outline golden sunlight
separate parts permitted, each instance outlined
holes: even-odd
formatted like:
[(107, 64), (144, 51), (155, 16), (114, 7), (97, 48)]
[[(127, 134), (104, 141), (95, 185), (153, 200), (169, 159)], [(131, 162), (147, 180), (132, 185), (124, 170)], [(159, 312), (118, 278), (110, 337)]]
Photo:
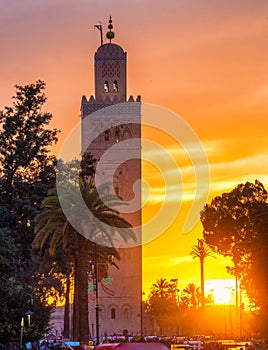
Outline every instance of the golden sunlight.
[(227, 305), (235, 304), (235, 280), (233, 279), (217, 279), (215, 280), (207, 280), (205, 283), (205, 291), (206, 295), (210, 295), (213, 299), (215, 304), (223, 304)]

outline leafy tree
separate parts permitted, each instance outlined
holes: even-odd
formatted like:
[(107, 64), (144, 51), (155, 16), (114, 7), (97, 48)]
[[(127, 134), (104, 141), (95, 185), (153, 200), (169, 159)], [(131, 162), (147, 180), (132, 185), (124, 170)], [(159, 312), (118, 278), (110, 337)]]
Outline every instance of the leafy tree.
[[(7, 341), (3, 338), (7, 336), (12, 337), (9, 331), (11, 320), (10, 313), (12, 316), (12, 321), (18, 324), (19, 321), (16, 316), (16, 312), (11, 312), (16, 310), (17, 302), (17, 297), (21, 291), (21, 285), (17, 285), (14, 275), (16, 271), (16, 265), (17, 261), (16, 257), (18, 253), (18, 249), (15, 244), (14, 239), (10, 236), (10, 232), (6, 229), (0, 228), (0, 272), (1, 270), (0, 279), (0, 286), (1, 284), (0, 293), (1, 316), (0, 321), (0, 342), (2, 343)], [(12, 330), (13, 335), (14, 337), (15, 330)]]
[(172, 279), (169, 281), (164, 278), (159, 278), (153, 285), (152, 283), (151, 291), (146, 302), (146, 314), (150, 316), (152, 319), (156, 320), (158, 324), (162, 329), (166, 327), (171, 327), (175, 329), (177, 328), (179, 313), (179, 309), (177, 301), (177, 279)]
[(7, 107), (2, 111), (0, 111), (0, 123), (2, 129), (0, 133), (0, 169), (1, 173), (0, 184), (2, 202), (8, 212), (8, 220), (5, 224), (11, 229), (11, 233), (15, 239), (19, 244), (23, 243), (20, 248), (20, 252), (22, 256), (22, 260), (27, 262), (31, 255), (31, 243), (33, 236), (33, 229), (32, 222), (33, 218), (38, 211), (42, 200), (46, 194), (49, 188), (55, 184), (55, 168), (56, 162), (55, 157), (49, 154), (49, 147), (57, 142), (57, 129), (50, 130), (47, 127), (53, 116), (49, 113), (43, 113), (42, 109), (46, 99), (44, 92), (45, 87), (45, 83), (39, 80), (34, 84), (22, 86), (16, 85), (16, 93), (13, 98), (14, 102), (12, 107)]
[(44, 93), (45, 85), (44, 81), (38, 80), (35, 84), (25, 85), (26, 86), (15, 85), (17, 90), (14, 98), (13, 107), (6, 107), (0, 114), (0, 121), (2, 128), (0, 142), (0, 158), (3, 187), (2, 185), (3, 194), (11, 196), (16, 181), (24, 181), (32, 183), (42, 176), (44, 169), (53, 165), (54, 157), (50, 156), (48, 147), (56, 143), (58, 130), (54, 129), (50, 130), (46, 128), (52, 118), (51, 113), (42, 113), (42, 107), (46, 101), (46, 97)]
[[(224, 256), (230, 257), (233, 262), (233, 266), (228, 267), (228, 271), (235, 275), (236, 281), (240, 280), (241, 285), (245, 287), (250, 298), (257, 308), (260, 308), (260, 314), (265, 319), (268, 315), (268, 305), (265, 296), (268, 286), (268, 272), (264, 267), (268, 261), (268, 233), (267, 229), (268, 201), (268, 195), (262, 183), (256, 180), (255, 183), (251, 183), (239, 184), (230, 192), (214, 198), (211, 203), (206, 205), (201, 215), (201, 220), (204, 230), (204, 239), (209, 246), (216, 252)], [(238, 288), (236, 288), (236, 298), (238, 302)]]
[[(4, 344), (11, 341), (16, 342), (19, 338), (21, 318), (25, 317), (25, 324), (24, 341), (32, 341), (41, 338), (44, 333), (48, 328), (50, 314), (52, 307), (47, 304), (44, 285), (47, 287), (48, 281), (36, 276), (25, 276), (23, 282), (20, 275), (29, 272), (21, 268), (18, 257), (19, 251), (14, 239), (12, 238), (8, 229), (0, 229), (0, 272), (0, 286), (1, 284), (0, 295), (1, 314), (0, 323), (0, 343)], [(32, 321), (29, 327), (26, 321), (26, 314), (27, 310), (33, 312)], [(27, 295), (32, 295), (34, 302), (28, 310), (27, 299)], [(55, 282), (53, 279), (52, 283), (55, 287)]]
[[(47, 303), (45, 290), (47, 281), (38, 273), (40, 261), (39, 256), (35, 255), (31, 247), (33, 236), (33, 218), (40, 209), (41, 202), (48, 190), (55, 182), (55, 158), (49, 154), (49, 147), (57, 141), (57, 130), (49, 130), (48, 125), (52, 117), (50, 113), (42, 113), (42, 107), (46, 100), (44, 92), (45, 86), (44, 82), (38, 80), (35, 84), (23, 86), (16, 85), (16, 91), (12, 107), (6, 107), (0, 113), (0, 194), (0, 228), (3, 228), (1, 238), (1, 244), (10, 254), (5, 256), (7, 264), (1, 266), (2, 285), (1, 304), (7, 306), (10, 311), (3, 319), (5, 323), (1, 329), (6, 334), (1, 342), (15, 341), (19, 339), (20, 329), (20, 320), (25, 312), (25, 295), (32, 295), (34, 299), (34, 314), (32, 326), (26, 329), (24, 340), (39, 336), (47, 330), (51, 308)], [(8, 242), (8, 247), (2, 242)], [(11, 251), (10, 243), (13, 247)]]
[(213, 256), (213, 252), (211, 248), (205, 243), (203, 239), (198, 239), (198, 241), (197, 245), (193, 246), (192, 250), (189, 254), (193, 256), (193, 258), (198, 258), (200, 262), (201, 283), (201, 306), (203, 307), (205, 304), (204, 283), (204, 267), (205, 259), (210, 256)]

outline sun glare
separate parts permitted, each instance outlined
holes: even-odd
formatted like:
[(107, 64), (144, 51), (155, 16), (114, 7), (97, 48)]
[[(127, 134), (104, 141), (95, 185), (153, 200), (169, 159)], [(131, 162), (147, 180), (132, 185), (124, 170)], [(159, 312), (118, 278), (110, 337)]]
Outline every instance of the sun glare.
[(206, 295), (211, 295), (213, 299), (215, 304), (234, 304), (235, 300), (235, 281), (232, 279), (218, 279), (216, 280), (210, 280), (206, 281), (205, 287), (205, 291)]

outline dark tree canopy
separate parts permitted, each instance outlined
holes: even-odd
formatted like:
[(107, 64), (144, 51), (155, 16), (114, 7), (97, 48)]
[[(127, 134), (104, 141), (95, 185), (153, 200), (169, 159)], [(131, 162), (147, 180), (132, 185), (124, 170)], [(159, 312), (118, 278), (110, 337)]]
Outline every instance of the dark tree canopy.
[(214, 251), (223, 255), (231, 257), (235, 264), (239, 262), (248, 255), (248, 246), (254, 242), (257, 235), (254, 220), (257, 208), (261, 204), (267, 205), (268, 196), (264, 186), (257, 180), (253, 183), (240, 184), (235, 189), (228, 193), (224, 193), (220, 196), (215, 197), (210, 204), (207, 204), (201, 214), (201, 220), (204, 230), (204, 237), (207, 244), (209, 244)]
[(148, 298), (146, 308), (146, 312), (153, 316), (162, 317), (169, 317), (172, 312), (178, 311), (177, 296), (177, 279), (172, 280), (168, 281), (168, 280), (164, 278), (159, 278), (151, 287), (151, 292)]
[(43, 81), (38, 80), (35, 84), (26, 85), (24, 86), (16, 85), (16, 95), (13, 97), (14, 101), (12, 107), (6, 107), (0, 114), (1, 131), (0, 146), (0, 159), (2, 180), (5, 184), (3, 190), (7, 193), (15, 181), (24, 181), (31, 182), (35, 181), (42, 176), (46, 168), (52, 165), (54, 158), (49, 155), (49, 147), (57, 142), (57, 136), (58, 130), (54, 129), (52, 130), (47, 128), (52, 118), (52, 114), (43, 112), (42, 111), (43, 106), (46, 101), (46, 97), (44, 93), (45, 85)]
[(56, 161), (54, 156), (49, 153), (49, 149), (57, 140), (57, 129), (49, 130), (49, 124), (52, 118), (52, 114), (41, 112), (47, 96), (44, 95), (45, 83), (40, 80), (33, 84), (23, 86), (15, 85), (16, 91), (12, 107), (5, 107), (0, 113), (0, 232), (0, 244), (1, 248), (0, 271), (0, 279), (1, 285), (0, 302), (2, 311), (0, 321), (0, 343), (5, 343), (11, 341), (18, 341), (20, 334), (20, 326), (21, 318), (25, 316), (27, 304), (27, 296), (31, 295), (34, 300), (31, 311), (35, 313), (31, 327), (25, 327), (24, 341), (35, 340), (41, 337), (48, 328), (49, 319), (52, 308), (47, 303), (47, 292), (52, 282), (56, 285), (55, 279), (50, 274), (45, 277), (39, 273), (40, 261), (40, 255), (33, 251), (32, 244), (34, 233), (33, 217), (40, 211), (41, 202), (46, 195), (49, 188), (55, 186), (55, 171)]
[(203, 233), (205, 241), (214, 251), (224, 256), (230, 257), (233, 262), (233, 266), (228, 267), (228, 271), (234, 274), (246, 291), (249, 297), (261, 314), (263, 318), (268, 317), (268, 303), (266, 298), (268, 287), (268, 272), (266, 267), (268, 263), (268, 194), (262, 183), (256, 180), (254, 184), (249, 182), (236, 186), (230, 193), (224, 193), (220, 196), (215, 197), (210, 204), (207, 204), (201, 214), (201, 221), (204, 229)]

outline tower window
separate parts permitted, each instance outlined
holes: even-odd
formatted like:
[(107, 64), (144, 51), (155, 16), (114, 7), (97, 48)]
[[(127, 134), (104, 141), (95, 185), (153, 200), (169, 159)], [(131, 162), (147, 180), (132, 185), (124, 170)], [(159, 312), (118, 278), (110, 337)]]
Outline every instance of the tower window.
[(118, 92), (118, 84), (117, 80), (114, 80), (113, 85), (113, 92)]
[(104, 133), (104, 139), (105, 141), (109, 141), (109, 132), (107, 129)]
[(127, 308), (125, 308), (123, 312), (123, 318), (125, 319), (129, 319), (129, 309)]
[(109, 92), (109, 82), (106, 80), (104, 83), (104, 92), (107, 92), (105, 93)]
[(127, 127), (123, 130), (125, 131), (123, 133), (124, 139), (128, 139), (132, 137), (130, 129)]
[(117, 144), (120, 140), (120, 133), (119, 129), (116, 129), (115, 132), (115, 141)]
[(116, 317), (116, 312), (115, 308), (111, 308), (111, 319), (115, 319)]

